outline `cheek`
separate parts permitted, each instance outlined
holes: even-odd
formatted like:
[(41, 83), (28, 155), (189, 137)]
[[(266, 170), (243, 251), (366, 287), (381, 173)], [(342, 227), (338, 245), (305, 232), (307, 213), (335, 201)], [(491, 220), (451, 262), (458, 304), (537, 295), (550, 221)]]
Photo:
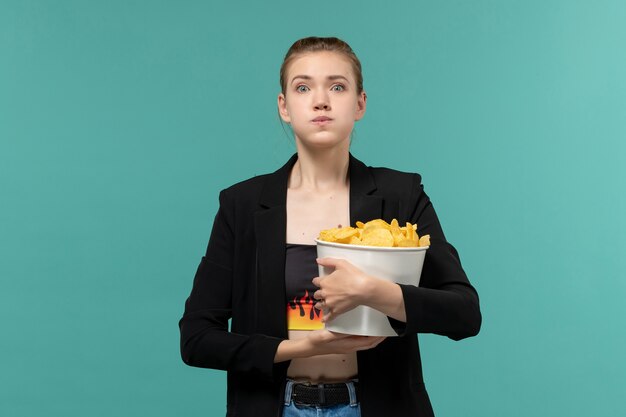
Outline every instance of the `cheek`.
[(288, 111), (291, 118), (297, 118), (303, 113), (302, 109), (304, 108), (304, 104), (300, 98), (300, 100), (296, 99), (291, 99), (291, 100), (287, 102), (286, 107), (287, 111)]
[(289, 112), (289, 116), (293, 124), (294, 123), (298, 123), (304, 120), (304, 116), (296, 109), (291, 109)]
[(358, 102), (352, 97), (346, 97), (342, 100), (340, 104), (342, 109), (343, 109), (344, 113), (355, 113), (358, 107)]
[(351, 103), (346, 103), (346, 105), (342, 107), (342, 114), (346, 120), (350, 120), (353, 121), (356, 116), (358, 108), (359, 107), (355, 104), (357, 103), (349, 102)]

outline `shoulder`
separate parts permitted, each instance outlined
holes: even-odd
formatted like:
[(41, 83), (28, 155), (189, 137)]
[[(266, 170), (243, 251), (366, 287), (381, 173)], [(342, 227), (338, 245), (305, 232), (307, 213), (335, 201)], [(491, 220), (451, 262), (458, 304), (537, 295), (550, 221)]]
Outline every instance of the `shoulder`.
[(220, 192), (220, 201), (229, 201), (234, 202), (241, 206), (248, 207), (262, 205), (268, 207), (279, 205), (285, 203), (287, 183), (291, 168), (297, 159), (297, 154), (294, 154), (282, 167), (272, 173), (262, 174), (237, 183), (225, 189)]
[(402, 184), (411, 183), (418, 181), (421, 183), (421, 175), (415, 172), (410, 172), (402, 171), (385, 167), (380, 167), (368, 166), (369, 170), (379, 185), (392, 185), (398, 182)]
[(422, 178), (420, 174), (413, 172), (407, 172), (384, 167), (377, 167), (367, 166), (373, 178), (377, 188), (376, 192), (390, 197), (406, 198), (408, 194), (413, 194), (417, 191), (423, 189)]
[(220, 191), (220, 201), (225, 202), (232, 201), (240, 204), (247, 201), (252, 202), (258, 202), (261, 193), (265, 185), (267, 178), (272, 174), (262, 174), (236, 183)]
[[(397, 218), (403, 221), (409, 221), (414, 224), (417, 223), (428, 223), (421, 215), (432, 205), (430, 199), (424, 191), (424, 187), (421, 175), (415, 172), (408, 172), (382, 167), (367, 167), (375, 185), (375, 190), (373, 194), (383, 199), (389, 207), (397, 207)], [(391, 215), (388, 217), (395, 217), (395, 215)]]
[(380, 197), (393, 204), (394, 201), (402, 207), (413, 207), (424, 197), (421, 174), (413, 172), (407, 172), (385, 167), (369, 166), (357, 159), (351, 156), (351, 163), (350, 167), (351, 171), (350, 180), (351, 193), (354, 192), (354, 195), (367, 194)]

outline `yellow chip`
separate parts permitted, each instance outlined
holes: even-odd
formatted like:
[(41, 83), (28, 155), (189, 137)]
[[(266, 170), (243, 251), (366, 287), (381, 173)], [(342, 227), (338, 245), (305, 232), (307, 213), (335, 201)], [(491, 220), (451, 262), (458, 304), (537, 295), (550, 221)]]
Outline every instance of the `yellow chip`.
[(334, 236), (336, 240), (336, 242), (341, 243), (348, 243), (354, 235), (358, 234), (358, 230), (348, 226), (339, 229), (335, 229)]
[(394, 240), (389, 230), (380, 227), (378, 228), (374, 228), (369, 230), (363, 234), (362, 243), (364, 245), (370, 246), (391, 247), (393, 246)]
[(418, 238), (416, 232), (415, 234), (416, 225), (414, 228), (411, 223), (407, 222), (406, 225), (405, 229), (406, 239), (411, 240), (418, 242)]
[(334, 233), (334, 229), (328, 229), (320, 231), (319, 238), (319, 240), (330, 242), (335, 242), (336, 240)]
[(331, 242), (358, 245), (362, 245), (384, 247), (405, 247), (430, 246), (430, 235), (419, 237), (416, 232), (418, 226), (406, 221), (405, 227), (400, 227), (397, 219), (392, 219), (391, 224), (382, 219), (375, 219), (365, 223), (358, 221), (356, 223), (356, 228), (351, 227), (333, 228), (320, 231), (319, 240)]
[(419, 240), (419, 245), (420, 247), (425, 246), (430, 246), (430, 235), (423, 235)]
[(361, 245), (363, 244), (360, 238), (356, 236), (352, 236), (350, 241), (347, 243), (351, 244), (356, 245)]
[(390, 231), (394, 239), (394, 246), (398, 246), (399, 242), (403, 240), (405, 240), (405, 235), (402, 230), (398, 225), (397, 220), (395, 223), (392, 221), (390, 229)]
[(385, 220), (381, 219), (376, 219), (368, 222), (364, 224), (364, 229), (375, 228), (383, 228), (389, 230), (390, 226)]

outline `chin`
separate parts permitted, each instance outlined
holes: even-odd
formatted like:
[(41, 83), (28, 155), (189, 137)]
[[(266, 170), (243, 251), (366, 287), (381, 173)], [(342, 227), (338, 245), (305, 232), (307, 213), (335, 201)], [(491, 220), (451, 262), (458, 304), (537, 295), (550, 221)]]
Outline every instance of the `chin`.
[(344, 147), (349, 148), (349, 140), (314, 140), (310, 141), (301, 141), (302, 146), (306, 148), (321, 150), (326, 149), (331, 149)]
[(350, 137), (349, 134), (344, 136), (340, 136), (333, 132), (317, 132), (314, 134), (309, 136), (305, 135), (301, 136), (296, 135), (296, 140), (300, 142), (303, 146), (312, 148), (321, 149), (335, 148), (344, 145), (349, 148)]

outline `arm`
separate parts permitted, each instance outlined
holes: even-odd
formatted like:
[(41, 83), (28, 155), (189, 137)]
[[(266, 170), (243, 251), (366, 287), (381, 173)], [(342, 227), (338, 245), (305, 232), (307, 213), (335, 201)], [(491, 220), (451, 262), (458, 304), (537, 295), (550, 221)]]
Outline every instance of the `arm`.
[[(418, 226), (419, 235), (430, 234), (431, 245), (426, 254), (419, 287), (392, 283), (385, 280), (370, 276), (345, 260), (328, 258), (318, 259), (320, 265), (334, 268), (332, 279), (317, 277), (312, 282), (321, 289), (315, 292), (314, 297), (319, 300), (324, 299), (329, 314), (325, 314), (324, 320), (332, 320), (333, 315), (342, 313), (360, 305), (366, 305), (382, 312), (388, 316), (390, 323), (399, 335), (403, 335), (420, 332), (444, 335), (457, 340), (477, 334), (481, 324), (481, 317), (477, 293), (470, 283), (461, 266), (457, 252), (446, 240), (434, 210), (419, 181), (420, 177), (416, 174), (413, 179), (413, 191), (406, 206), (410, 208), (409, 213), (401, 213), (401, 217)], [(320, 309), (324, 307), (321, 302), (315, 305)]]
[(447, 242), (432, 204), (423, 190), (419, 175), (415, 174), (413, 183), (409, 218), (411, 223), (417, 223), (419, 235), (430, 234), (431, 245), (426, 254), (419, 287), (400, 284), (406, 315), (406, 324), (390, 318), (391, 324), (401, 335), (420, 332), (444, 335), (456, 340), (475, 335), (479, 332), (482, 320), (477, 292), (470, 283), (461, 265), (458, 254), (454, 247)]
[(271, 379), (274, 373), (274, 357), (278, 346), (282, 339), (263, 335), (245, 335), (228, 332), (228, 321), (232, 315), (231, 299), (233, 274), (234, 235), (233, 202), (229, 201), (226, 195), (223, 191), (220, 195), (220, 207), (216, 216), (205, 256), (202, 259), (195, 275), (192, 290), (186, 302), (183, 316), (179, 322), (181, 355), (186, 364), (192, 366), (242, 372), (255, 372)]
[(279, 362), (285, 361), (297, 358), (305, 358), (313, 356), (329, 354), (344, 354), (374, 348), (387, 337), (358, 336), (336, 333), (323, 329), (308, 332), (307, 337), (302, 339), (292, 340), (284, 340), (279, 344), (274, 361)]

